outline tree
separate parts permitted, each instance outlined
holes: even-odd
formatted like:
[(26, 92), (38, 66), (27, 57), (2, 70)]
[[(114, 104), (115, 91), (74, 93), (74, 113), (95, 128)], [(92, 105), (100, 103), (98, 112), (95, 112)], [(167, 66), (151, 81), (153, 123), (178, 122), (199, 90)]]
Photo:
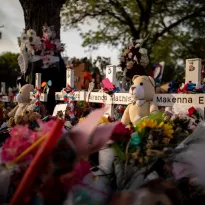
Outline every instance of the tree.
[(153, 44), (156, 42), (162, 37), (173, 32), (178, 31), (181, 25), (194, 29), (195, 28), (193, 19), (204, 24), (205, 10), (205, 3), (201, 0), (165, 0), (167, 1), (159, 0), (104, 0), (100, 1), (96, 0), (81, 0), (76, 4), (76, 0), (67, 0), (66, 5), (62, 10), (63, 21), (66, 26), (74, 27), (78, 27), (80, 23), (85, 23), (87, 20), (94, 19), (99, 22), (98, 29), (94, 31), (89, 31), (82, 34), (84, 41), (83, 45), (94, 45), (102, 43), (111, 43), (116, 46), (119, 43), (126, 42), (131, 37), (138, 40), (142, 33), (150, 34), (148, 41)]
[(17, 59), (19, 54), (15, 53), (7, 52), (0, 55), (0, 82), (6, 82), (7, 85), (11, 87), (16, 86), (16, 80), (20, 73), (20, 70), (18, 65), (18, 61)]
[(55, 27), (56, 33), (56, 37), (60, 39), (60, 26), (61, 28), (60, 19), (60, 12), (63, 5), (66, 1), (67, 0), (19, 0), (23, 9), (25, 22), (25, 28), (26, 30), (30, 29), (34, 29), (37, 33), (37, 35), (41, 36), (42, 34), (42, 27), (46, 22), (49, 26), (53, 25)]
[(80, 31), (83, 38), (83, 46), (88, 46), (92, 49), (96, 48), (101, 44), (108, 44), (115, 46), (126, 44), (132, 39), (138, 39), (142, 36), (149, 35), (143, 46), (148, 49), (152, 64), (156, 62), (165, 61), (167, 65), (174, 68), (178, 59), (183, 60), (188, 57), (194, 57), (198, 55), (199, 48), (195, 42), (200, 36), (204, 36), (205, 26), (205, 4), (203, 0), (122, 0), (88, 0), (90, 1), (84, 0), (78, 1), (78, 6), (75, 0), (67, 0), (66, 5), (63, 9), (62, 14), (62, 20), (65, 27), (80, 29), (81, 24), (88, 23), (91, 19), (99, 24), (98, 25), (97, 29), (86, 31)]

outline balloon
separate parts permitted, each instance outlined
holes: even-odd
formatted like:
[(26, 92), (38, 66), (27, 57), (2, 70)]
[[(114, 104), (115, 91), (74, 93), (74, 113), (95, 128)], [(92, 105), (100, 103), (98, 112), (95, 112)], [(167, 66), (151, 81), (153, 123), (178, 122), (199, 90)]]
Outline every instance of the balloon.
[(44, 81), (41, 85), (41, 87), (45, 87), (47, 83), (45, 82)]
[(50, 79), (47, 83), (48, 86), (52, 86), (52, 81)]

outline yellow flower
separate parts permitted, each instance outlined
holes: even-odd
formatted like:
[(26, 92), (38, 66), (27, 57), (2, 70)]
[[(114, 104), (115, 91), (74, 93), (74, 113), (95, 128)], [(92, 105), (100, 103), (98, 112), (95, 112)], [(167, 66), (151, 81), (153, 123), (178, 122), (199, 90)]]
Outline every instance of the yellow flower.
[(162, 122), (156, 127), (158, 128), (162, 128), (164, 126), (164, 122)]
[(144, 119), (142, 123), (139, 124), (138, 129), (139, 132), (143, 132), (141, 131), (146, 128), (151, 128), (152, 129), (157, 127), (157, 121), (150, 119)]
[[(106, 124), (110, 122), (109, 121), (107, 117), (104, 116), (99, 120), (98, 125), (102, 124)], [(84, 121), (85, 118), (80, 118), (79, 121), (79, 123), (83, 121)]]
[(80, 118), (79, 121), (79, 123), (83, 121), (84, 121), (85, 118)]
[(104, 116), (99, 120), (98, 124), (105, 124), (109, 123), (108, 117)]
[(163, 131), (163, 133), (166, 137), (173, 138), (173, 135), (174, 131), (172, 125), (168, 124), (164, 124)]

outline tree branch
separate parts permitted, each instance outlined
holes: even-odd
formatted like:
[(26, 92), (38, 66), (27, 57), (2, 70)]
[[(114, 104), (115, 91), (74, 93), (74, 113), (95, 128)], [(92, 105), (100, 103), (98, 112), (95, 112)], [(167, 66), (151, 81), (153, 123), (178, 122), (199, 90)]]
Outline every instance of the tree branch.
[(160, 32), (155, 35), (152, 41), (153, 44), (157, 41), (159, 37), (163, 36), (164, 34), (169, 32), (174, 28), (184, 22), (190, 19), (191, 18), (198, 17), (202, 15), (202, 14), (199, 13), (205, 9), (203, 8), (201, 8), (197, 11), (196, 11), (189, 15), (187, 15), (173, 23), (167, 27), (166, 27)]
[(110, 0), (109, 1), (109, 3), (117, 10), (121, 13), (127, 23), (127, 24), (130, 28), (130, 30), (132, 34), (132, 36), (136, 38), (136, 39), (139, 38), (139, 33), (140, 35), (139, 29), (138, 31), (135, 27), (135, 25), (128, 13), (127, 13), (123, 7), (120, 3), (121, 2)]
[(136, 0), (136, 1), (141, 12), (142, 13), (144, 13), (144, 8), (141, 1), (140, 0)]
[(151, 16), (152, 8), (154, 1), (155, 0), (147, 0), (147, 7), (144, 18), (145, 20), (144, 19), (145, 26), (144, 30), (146, 33), (150, 20)]
[(118, 16), (113, 12), (112, 12), (109, 10), (102, 9), (101, 11), (93, 12), (94, 13), (89, 12), (83, 13), (77, 17), (73, 19), (70, 23), (72, 25), (74, 25), (80, 22), (88, 17), (94, 18), (98, 16), (104, 16), (108, 15), (116, 19), (122, 24), (127, 25), (127, 22)]

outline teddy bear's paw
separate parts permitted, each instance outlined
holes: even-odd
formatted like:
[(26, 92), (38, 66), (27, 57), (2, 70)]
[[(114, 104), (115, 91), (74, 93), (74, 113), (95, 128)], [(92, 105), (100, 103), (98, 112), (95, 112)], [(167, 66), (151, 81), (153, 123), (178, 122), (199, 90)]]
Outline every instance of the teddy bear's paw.
[(17, 116), (15, 119), (15, 124), (18, 125), (23, 125), (24, 123), (23, 116)]
[(15, 122), (14, 118), (12, 116), (8, 121), (8, 126), (10, 127), (14, 127), (16, 125)]
[(30, 113), (29, 111), (29, 121), (34, 122), (32, 121), (36, 121), (41, 118), (41, 115), (39, 113), (31, 111)]

